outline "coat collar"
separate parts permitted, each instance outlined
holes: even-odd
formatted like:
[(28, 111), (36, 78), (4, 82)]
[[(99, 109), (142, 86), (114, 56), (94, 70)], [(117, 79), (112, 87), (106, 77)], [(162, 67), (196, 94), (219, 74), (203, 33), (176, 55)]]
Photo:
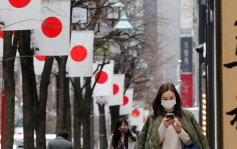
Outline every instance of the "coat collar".
[(191, 122), (189, 117), (187, 115), (183, 109), (182, 112), (182, 117), (179, 117), (178, 120), (179, 120), (181, 124), (183, 129), (189, 134), (193, 134), (195, 131), (194, 126), (193, 128), (192, 122)]

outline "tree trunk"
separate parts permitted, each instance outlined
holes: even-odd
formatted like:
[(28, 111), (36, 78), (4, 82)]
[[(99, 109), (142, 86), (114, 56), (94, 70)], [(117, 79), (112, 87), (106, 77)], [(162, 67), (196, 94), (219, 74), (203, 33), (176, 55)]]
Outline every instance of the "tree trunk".
[(34, 71), (33, 58), (33, 50), (30, 49), (30, 31), (21, 31), (21, 33), (19, 45), (19, 51), (21, 58), (21, 66), (23, 82), (23, 119), (24, 139), (24, 149), (33, 149), (34, 147), (34, 102), (37, 98), (37, 93), (35, 75)]
[(120, 106), (118, 105), (114, 106), (109, 106), (111, 117), (111, 132), (113, 132), (114, 127), (115, 129), (116, 122), (119, 118), (119, 114)]
[(36, 121), (35, 125), (36, 127), (36, 137), (37, 149), (46, 149), (45, 132), (46, 134), (46, 108), (48, 92), (48, 86), (50, 83), (50, 76), (53, 63), (54, 59), (54, 57), (47, 57), (45, 62), (44, 69), (41, 76), (40, 89), (39, 102), (37, 99), (36, 102), (36, 117), (35, 115)]
[(99, 113), (100, 130), (100, 149), (107, 149), (108, 146), (107, 141), (106, 131), (105, 116), (104, 102), (103, 104), (98, 103)]
[(65, 86), (66, 66), (67, 56), (63, 56), (61, 57), (56, 57), (56, 59), (58, 63), (59, 72), (57, 82), (57, 88), (58, 86), (57, 93), (57, 124), (56, 131), (64, 130), (65, 128), (65, 122), (64, 116), (66, 112), (64, 111), (65, 95)]
[(90, 123), (91, 112), (93, 104), (92, 101), (92, 95), (91, 82), (91, 78), (86, 78), (86, 83), (87, 81), (86, 87), (85, 98), (84, 96), (83, 110), (82, 115), (83, 113), (83, 148), (85, 149), (89, 149), (94, 148), (91, 145), (91, 141), (94, 141), (92, 140), (91, 139), (92, 135), (90, 129), (90, 125), (92, 125), (92, 123)]
[(65, 78), (65, 100), (64, 107), (65, 111), (64, 118), (65, 122), (64, 120), (65, 131), (66, 129), (69, 133), (68, 141), (69, 140), (71, 140), (71, 131), (72, 127), (71, 124), (72, 126), (71, 111), (71, 105), (70, 101), (69, 86), (69, 78)]
[(12, 45), (12, 32), (4, 32), (4, 54), (3, 59), (4, 79), (5, 99), (5, 115), (4, 128), (4, 132), (3, 149), (12, 149), (13, 147), (14, 124), (15, 101), (15, 88), (14, 69), (14, 65), (16, 53), (16, 50), (18, 41), (17, 36), (18, 36), (18, 32), (15, 34), (13, 46)]
[(73, 86), (74, 88), (74, 102), (73, 106), (74, 119), (73, 123), (74, 127), (74, 149), (81, 149), (81, 126), (82, 114), (83, 110), (81, 106), (82, 106), (82, 101), (83, 99), (81, 87), (80, 78), (76, 78), (75, 77)]

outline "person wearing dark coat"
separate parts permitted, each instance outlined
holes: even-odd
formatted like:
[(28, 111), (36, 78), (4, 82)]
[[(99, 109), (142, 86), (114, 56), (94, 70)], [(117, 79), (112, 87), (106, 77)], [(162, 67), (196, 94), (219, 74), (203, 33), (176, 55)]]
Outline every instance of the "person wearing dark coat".
[(59, 131), (57, 134), (57, 137), (54, 139), (50, 141), (49, 141), (47, 149), (73, 149), (72, 147), (72, 143), (69, 141), (67, 139), (69, 135), (67, 131), (61, 130), (63, 131)]

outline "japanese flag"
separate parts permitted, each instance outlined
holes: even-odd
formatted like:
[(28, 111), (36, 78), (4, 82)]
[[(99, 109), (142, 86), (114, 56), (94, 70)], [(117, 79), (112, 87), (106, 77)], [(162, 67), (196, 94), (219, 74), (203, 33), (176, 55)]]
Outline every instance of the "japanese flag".
[(43, 20), (40, 28), (33, 31), (31, 38), (32, 42), (32, 45), (35, 50), (35, 54), (38, 55), (53, 56), (68, 55), (69, 53), (69, 45), (70, 23), (70, 0), (43, 0), (42, 7), (42, 20)]
[(46, 56), (34, 55), (34, 70), (36, 75), (41, 75), (43, 71), (45, 62)]
[(67, 66), (68, 77), (92, 77), (93, 75), (93, 56), (94, 36), (94, 31), (72, 31), (71, 38), (70, 50), (70, 54), (67, 61)]
[(143, 117), (144, 119), (143, 114), (143, 108), (134, 108), (132, 112), (132, 114), (130, 118), (131, 118), (131, 125), (136, 126), (140, 126), (138, 125), (143, 124)]
[(2, 59), (3, 55), (3, 39), (4, 35), (3, 31), (0, 30), (0, 59)]
[(146, 121), (148, 116), (149, 116), (149, 110), (143, 110), (143, 123), (139, 124), (136, 128), (137, 129), (135, 130), (140, 132), (142, 130), (143, 126), (144, 125)]
[(127, 89), (125, 94), (123, 98), (123, 103), (120, 107), (120, 115), (124, 115), (131, 114), (132, 112), (133, 97), (134, 89), (132, 88), (128, 88), (130, 89)]
[(109, 64), (104, 65), (104, 67), (100, 75), (100, 77), (99, 74), (100, 67), (99, 65), (99, 69), (96, 71), (97, 68), (98, 64), (100, 64), (100, 62), (94, 63), (93, 66), (93, 70), (95, 71), (97, 72), (95, 74), (92, 78), (92, 86), (93, 86), (96, 80), (96, 78), (99, 76), (99, 79), (98, 80), (94, 89), (93, 93), (94, 97), (97, 96), (109, 96), (113, 95), (113, 77), (114, 65), (114, 61), (111, 60)]
[(2, 28), (2, 30), (27, 30), (39, 28), (41, 23), (41, 0), (0, 0), (0, 21), (1, 21), (5, 24), (1, 26)]
[(114, 74), (113, 77), (113, 95), (109, 98), (108, 103), (110, 106), (117, 105), (122, 105), (123, 103), (123, 97), (124, 87), (125, 75), (123, 74)]

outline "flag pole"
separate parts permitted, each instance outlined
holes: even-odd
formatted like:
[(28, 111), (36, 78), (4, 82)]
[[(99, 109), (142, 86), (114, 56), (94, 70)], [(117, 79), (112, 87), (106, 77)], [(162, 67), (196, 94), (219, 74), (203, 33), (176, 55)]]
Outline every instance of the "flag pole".
[(3, 148), (3, 144), (4, 134), (4, 128), (5, 114), (5, 98), (4, 83), (4, 70), (2, 67), (2, 99), (1, 114), (1, 148)]
[[(3, 64), (2, 66), (2, 98), (1, 113), (1, 149), (3, 148), (4, 131), (4, 127), (5, 115), (5, 97), (4, 82), (4, 73)], [(4, 48), (4, 41), (3, 43), (3, 50)], [(4, 33), (3, 35), (3, 40), (4, 38)]]

